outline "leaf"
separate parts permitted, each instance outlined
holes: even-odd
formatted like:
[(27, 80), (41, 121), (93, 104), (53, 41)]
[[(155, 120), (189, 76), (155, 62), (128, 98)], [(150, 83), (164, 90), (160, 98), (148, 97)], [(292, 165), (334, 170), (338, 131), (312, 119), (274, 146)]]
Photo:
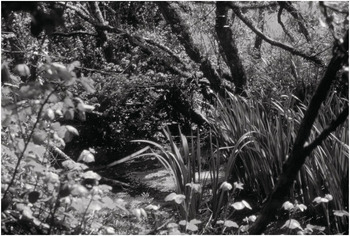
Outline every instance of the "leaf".
[(90, 79), (86, 77), (81, 77), (79, 81), (80, 81), (83, 86), (88, 93), (95, 93), (96, 90), (94, 89), (93, 84), (93, 80)]
[(230, 205), (233, 207), (237, 210), (241, 210), (245, 208), (247, 208), (251, 210), (252, 210), (251, 206), (244, 200), (240, 201), (242, 202), (236, 202)]
[(46, 173), (46, 178), (47, 182), (52, 183), (58, 183), (60, 182), (59, 177), (56, 173), (51, 172), (47, 172), (49, 173)]
[(349, 213), (347, 211), (343, 210), (334, 210), (333, 213), (335, 216), (341, 217), (345, 216), (349, 216)]
[(170, 222), (167, 226), (168, 229), (177, 228), (178, 228), (178, 224), (173, 222), (171, 224)]
[(84, 195), (88, 194), (88, 190), (83, 186), (79, 184), (74, 184), (76, 185), (73, 185), (71, 189), (72, 189), (71, 192), (72, 196), (79, 196), (77, 197), (86, 196)]
[(236, 202), (231, 205), (231, 206), (237, 210), (241, 210), (245, 208), (244, 204), (241, 202)]
[(30, 203), (34, 203), (39, 199), (40, 193), (36, 191), (33, 191), (28, 194), (28, 199)]
[(189, 222), (188, 224), (187, 222), (186, 229), (187, 230), (189, 230), (193, 232), (193, 231), (197, 231), (198, 229), (198, 227), (196, 225)]
[(190, 187), (195, 193), (200, 193), (201, 191), (201, 184), (197, 184), (192, 182), (191, 183), (187, 183), (186, 186)]
[(314, 225), (308, 224), (307, 223), (306, 228), (311, 230), (312, 233), (314, 231), (312, 230), (324, 231), (325, 229), (325, 227), (321, 226)]
[(325, 197), (327, 200), (332, 201), (333, 200), (333, 196), (330, 194), (326, 194)]
[(34, 143), (40, 145), (44, 144), (45, 141), (48, 137), (46, 132), (42, 130), (38, 130), (34, 131), (34, 132), (32, 136), (32, 139)]
[(74, 109), (73, 108), (69, 108), (64, 114), (64, 118), (67, 120), (73, 120), (74, 118)]
[(299, 208), (301, 212), (302, 212), (308, 208), (303, 204), (297, 204), (297, 208)]
[(230, 227), (239, 228), (238, 224), (237, 223), (230, 220), (226, 220), (224, 223), (225, 228), (226, 227)]
[(94, 155), (87, 150), (83, 150), (79, 157), (77, 161), (82, 161), (86, 163), (90, 163), (95, 161)]
[(68, 131), (73, 134), (77, 136), (79, 136), (79, 131), (78, 133), (77, 129), (72, 126), (68, 125), (65, 126)]
[(289, 219), (291, 220), (287, 220), (283, 226), (280, 228), (284, 228), (286, 227), (290, 229), (295, 229), (297, 228), (302, 230), (302, 229), (299, 222), (298, 221), (294, 219)]
[(320, 197), (316, 197), (313, 201), (314, 202), (318, 203), (318, 204), (323, 202), (324, 203), (330, 202), (329, 201), (329, 200), (325, 198)]
[(239, 182), (238, 184), (238, 182), (234, 182), (234, 188), (240, 189), (243, 190), (243, 186), (244, 184)]
[(151, 204), (145, 207), (146, 210), (152, 210), (156, 211), (160, 209), (160, 205), (156, 205), (158, 206), (154, 205)]
[(243, 205), (247, 208), (251, 210), (252, 210), (252, 209), (249, 203), (248, 203), (244, 200), (242, 200)]
[(195, 224), (198, 224), (203, 223), (201, 221), (196, 219), (192, 219), (189, 223), (197, 225)]
[(294, 205), (289, 201), (287, 201), (283, 203), (282, 208), (289, 211), (293, 209), (294, 207)]
[(226, 182), (224, 182), (221, 184), (220, 189), (222, 189), (224, 191), (228, 191), (232, 189), (232, 185), (229, 183), (225, 181)]
[(185, 220), (181, 220), (179, 223), (179, 225), (185, 226), (187, 223), (187, 221)]
[(84, 173), (83, 173), (82, 177), (85, 179), (91, 179), (100, 180), (101, 178), (101, 176), (96, 173), (92, 171), (88, 171)]

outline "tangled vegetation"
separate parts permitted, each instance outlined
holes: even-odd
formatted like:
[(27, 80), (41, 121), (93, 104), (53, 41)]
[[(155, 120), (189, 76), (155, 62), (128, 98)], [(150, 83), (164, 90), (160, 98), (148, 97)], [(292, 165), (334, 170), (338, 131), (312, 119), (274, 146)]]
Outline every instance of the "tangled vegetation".
[[(117, 2), (2, 2), (1, 129), (1, 234), (329, 234), (349, 234), (349, 190), (348, 55), (349, 37), (348, 2)], [(157, 172), (161, 167), (167, 171), (171, 179), (166, 189), (154, 189), (131, 177), (137, 171), (154, 171), (155, 182), (161, 182)]]

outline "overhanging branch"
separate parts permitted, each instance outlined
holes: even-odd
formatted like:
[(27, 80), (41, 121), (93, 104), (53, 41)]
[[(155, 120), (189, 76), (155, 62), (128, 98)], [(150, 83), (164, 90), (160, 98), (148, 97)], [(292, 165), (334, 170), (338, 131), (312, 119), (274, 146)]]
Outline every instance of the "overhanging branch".
[(260, 30), (256, 28), (250, 20), (242, 14), (241, 10), (236, 5), (236, 3), (232, 2), (227, 2), (227, 3), (238, 17), (242, 20), (242, 22), (246, 24), (252, 31), (258, 35), (264, 40), (274, 46), (279, 47), (293, 54), (293, 55), (297, 55), (302, 57), (319, 65), (324, 66), (324, 64), (322, 60), (316, 56), (310, 55), (308, 55), (302, 51), (295, 48), (287, 44), (284, 44), (280, 42), (274, 40), (263, 34)]

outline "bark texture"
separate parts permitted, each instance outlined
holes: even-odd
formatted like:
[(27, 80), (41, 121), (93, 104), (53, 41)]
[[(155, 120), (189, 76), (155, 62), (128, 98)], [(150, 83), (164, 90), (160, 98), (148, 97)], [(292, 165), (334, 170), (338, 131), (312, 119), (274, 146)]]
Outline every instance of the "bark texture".
[(230, 69), (232, 78), (232, 82), (234, 83), (236, 88), (235, 93), (240, 95), (244, 95), (244, 89), (247, 80), (246, 75), (236, 44), (232, 31), (228, 24), (228, 8), (226, 2), (216, 2), (216, 31), (220, 45), (224, 54), (225, 61), (227, 65)]

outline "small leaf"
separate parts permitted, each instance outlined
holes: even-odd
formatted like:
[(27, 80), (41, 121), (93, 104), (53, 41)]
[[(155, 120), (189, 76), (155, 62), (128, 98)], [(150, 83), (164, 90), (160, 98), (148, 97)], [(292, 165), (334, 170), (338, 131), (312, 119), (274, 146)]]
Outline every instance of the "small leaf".
[(244, 204), (241, 202), (236, 202), (231, 205), (231, 206), (237, 210), (241, 210), (245, 208)]
[(301, 212), (302, 212), (308, 208), (303, 204), (297, 204), (297, 208), (299, 208)]
[(44, 144), (44, 143), (47, 138), (47, 133), (45, 131), (41, 130), (38, 130), (34, 132), (32, 136), (33, 142), (38, 145)]
[(194, 224), (189, 223), (186, 225), (186, 229), (192, 231), (197, 231), (198, 229), (198, 227)]
[(187, 183), (186, 186), (190, 187), (194, 192), (199, 193), (201, 192), (201, 184), (199, 184), (191, 182), (192, 183)]
[(88, 171), (84, 173), (83, 173), (82, 177), (85, 179), (91, 179), (100, 180), (101, 178), (101, 176), (96, 173), (92, 171)]
[(151, 204), (145, 207), (146, 210), (152, 210), (156, 211), (160, 209), (160, 205), (156, 205), (158, 206), (154, 205)]
[(250, 217), (248, 218), (250, 222), (255, 222), (257, 218), (255, 215), (250, 215), (252, 216), (248, 216)]
[(171, 224), (170, 222), (167, 226), (168, 229), (177, 228), (178, 228), (178, 224), (173, 222)]
[(86, 163), (90, 163), (95, 161), (95, 159), (94, 155), (87, 150), (83, 150), (78, 159), (78, 161), (82, 161)]
[(172, 201), (174, 200), (177, 204), (181, 204), (185, 199), (186, 198), (185, 196), (181, 194), (172, 193), (168, 195), (165, 199), (165, 201)]
[(294, 219), (289, 219), (291, 220), (287, 220), (283, 226), (280, 228), (284, 228), (286, 227), (290, 229), (295, 229), (297, 228), (302, 230), (302, 229), (299, 222), (298, 221)]
[(222, 189), (224, 191), (228, 191), (232, 189), (232, 185), (229, 183), (225, 181), (226, 182), (224, 182), (221, 184), (220, 189)]
[(34, 203), (39, 199), (40, 193), (36, 191), (33, 191), (28, 194), (28, 199), (30, 203)]
[(312, 230), (324, 231), (325, 229), (325, 227), (321, 226), (314, 225), (308, 224), (306, 226), (307, 230), (308, 229), (312, 232), (314, 231)]
[(333, 213), (335, 216), (341, 217), (345, 216), (349, 216), (349, 213), (347, 211), (343, 210), (334, 210)]
[(318, 203), (318, 204), (323, 202), (324, 203), (330, 202), (329, 201), (329, 200), (325, 198), (320, 197), (316, 197), (313, 201), (314, 202)]
[(289, 201), (287, 201), (283, 203), (282, 208), (289, 211), (293, 209), (294, 207), (294, 205)]
[(79, 136), (79, 133), (76, 128), (73, 127), (69, 125), (67, 125), (65, 126), (68, 131), (73, 134), (77, 136)]
[(239, 228), (239, 227), (237, 223), (230, 220), (226, 220), (224, 224), (225, 227), (230, 227)]
[(76, 184), (72, 186), (71, 191), (72, 196), (80, 196), (78, 197), (85, 196), (88, 192), (88, 190), (83, 186), (79, 184)]
[(196, 219), (192, 219), (189, 223), (197, 225), (195, 224), (198, 224), (203, 223), (201, 221)]
[(325, 197), (327, 200), (332, 201), (333, 200), (333, 196), (330, 194), (326, 194)]
[(246, 208), (250, 209), (251, 211), (252, 209), (249, 203), (248, 203), (244, 200), (242, 200), (242, 202)]
[(234, 188), (240, 189), (243, 190), (243, 186), (244, 184), (239, 182), (238, 184), (238, 182), (234, 182)]
[(185, 220), (181, 220), (179, 223), (179, 225), (185, 226), (187, 223), (187, 221)]

